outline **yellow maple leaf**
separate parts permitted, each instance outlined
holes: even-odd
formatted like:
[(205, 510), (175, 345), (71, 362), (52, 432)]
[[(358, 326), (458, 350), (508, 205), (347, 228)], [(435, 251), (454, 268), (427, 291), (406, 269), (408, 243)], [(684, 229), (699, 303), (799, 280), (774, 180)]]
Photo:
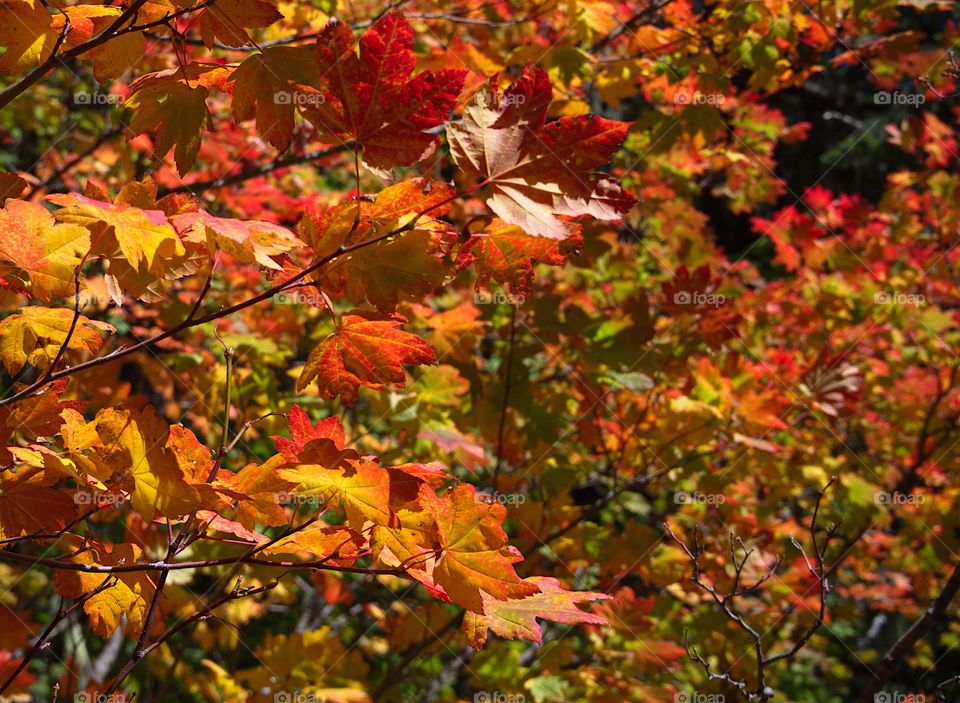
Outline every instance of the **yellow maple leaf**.
[(350, 525), (360, 531), (367, 519), (379, 525), (390, 522), (390, 474), (386, 469), (371, 461), (348, 462), (336, 468), (328, 468), (320, 465), (306, 464), (280, 471), (280, 476), (297, 484), (296, 493), (309, 496), (318, 496), (329, 502), (342, 504)]
[(96, 419), (97, 432), (103, 445), (102, 449), (95, 450), (92, 455), (97, 465), (97, 477), (104, 480), (118, 472), (129, 482), (130, 497), (133, 508), (147, 520), (151, 520), (158, 514), (169, 518), (187, 514), (199, 504), (199, 495), (196, 489), (187, 481), (174, 453), (167, 445), (169, 426), (151, 407), (142, 410), (106, 408), (98, 413)]
[(52, 364), (62, 345), (66, 342), (65, 358), (69, 358), (80, 352), (96, 353), (102, 343), (101, 332), (112, 332), (116, 329), (106, 323), (92, 320), (82, 315), (78, 316), (72, 335), (70, 331), (75, 312), (66, 308), (51, 308), (31, 306), (23, 308), (19, 314), (11, 315), (0, 321), (0, 356), (8, 373), (14, 376), (28, 363), (44, 371)]
[(18, 200), (10, 200), (0, 212), (0, 274), (5, 278), (13, 277), (36, 298), (45, 301), (74, 294), (76, 269), (91, 246), (89, 232), (82, 226), (71, 224), (56, 224), (52, 215), (41, 204)]
[(20, 73), (40, 64), (50, 56), (60, 34), (53, 28), (51, 15), (40, 0), (15, 0), (0, 4), (0, 45), (7, 48), (0, 59), (0, 74), (7, 75)]
[(49, 200), (63, 207), (54, 214), (58, 221), (86, 226), (94, 236), (93, 252), (105, 256), (111, 256), (117, 245), (127, 262), (134, 268), (138, 268), (142, 260), (152, 270), (162, 267), (165, 257), (182, 257), (186, 252), (179, 238), (168, 222), (165, 214), (157, 210), (146, 210), (121, 203), (108, 203), (77, 194), (49, 196)]
[[(115, 575), (108, 586), (88, 599), (83, 607), (89, 617), (93, 632), (103, 638), (109, 638), (126, 617), (125, 635), (137, 636), (143, 628), (147, 611), (155, 589), (153, 582), (145, 572), (124, 572)], [(86, 551), (75, 558), (75, 562), (105, 566), (136, 563), (143, 552), (133, 544), (125, 543), (112, 546), (111, 551), (102, 545), (95, 545), (92, 551)], [(74, 571), (59, 571), (55, 577), (57, 592), (68, 598), (77, 598), (96, 589), (104, 583), (105, 574)]]

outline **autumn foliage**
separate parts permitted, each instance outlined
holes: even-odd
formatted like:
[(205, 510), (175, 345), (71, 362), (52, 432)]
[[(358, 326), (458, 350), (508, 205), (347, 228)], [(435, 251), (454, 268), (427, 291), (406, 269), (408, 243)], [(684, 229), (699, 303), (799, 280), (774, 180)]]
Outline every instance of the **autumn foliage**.
[(960, 209), (958, 16), (952, 3), (930, 0), (792, 2), (566, 0), (562, 2), (194, 0), (0, 0), (0, 434), (0, 700), (270, 702), (475, 701), (496, 703), (953, 700), (960, 688), (958, 453), (960, 442)]

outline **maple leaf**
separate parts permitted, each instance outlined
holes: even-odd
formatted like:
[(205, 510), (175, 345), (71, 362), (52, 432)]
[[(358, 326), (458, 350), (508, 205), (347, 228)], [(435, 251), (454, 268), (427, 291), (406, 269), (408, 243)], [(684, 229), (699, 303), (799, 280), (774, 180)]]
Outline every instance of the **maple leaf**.
[[(94, 64), (94, 77), (101, 84), (120, 77), (129, 69), (143, 59), (146, 42), (143, 32), (122, 31), (84, 54), (83, 57), (92, 59)], [(66, 22), (69, 21), (69, 31), (62, 49), (72, 49), (101, 35), (123, 12), (123, 7), (88, 5), (76, 5), (62, 8), (61, 14), (54, 15), (52, 27), (58, 34), (62, 32)], [(137, 15), (137, 18), (157, 20), (168, 10), (159, 3), (145, 3)], [(133, 18), (122, 27), (128, 29)]]
[(8, 199), (21, 197), (28, 185), (27, 181), (22, 177), (16, 174), (7, 172), (0, 172), (0, 205), (3, 205)]
[(215, 462), (210, 450), (202, 444), (192, 431), (180, 425), (174, 425), (169, 428), (166, 445), (174, 454), (185, 476), (197, 482), (205, 482), (211, 471)]
[(56, 224), (50, 212), (40, 204), (11, 199), (0, 213), (0, 276), (18, 278), (17, 283), (37, 298), (45, 302), (75, 293), (75, 273), (90, 247), (90, 234), (83, 226), (69, 224)]
[(170, 224), (165, 212), (158, 208), (169, 203), (156, 201), (157, 186), (149, 178), (142, 182), (133, 182), (126, 184), (111, 204), (105, 195), (90, 189), (92, 197), (76, 194), (48, 196), (48, 200), (62, 206), (54, 215), (58, 221), (86, 226), (91, 236), (90, 255), (104, 257), (110, 264), (105, 276), (109, 293), (118, 306), (123, 303), (123, 290), (141, 300), (152, 302), (164, 298), (163, 283), (196, 272), (195, 252), (187, 252), (182, 241)]
[(684, 264), (676, 270), (673, 280), (662, 283), (663, 300), (664, 308), (676, 314), (692, 314), (711, 310), (717, 307), (713, 302), (715, 297), (709, 294), (714, 290), (715, 286), (711, 281), (711, 274), (710, 267), (704, 264), (691, 273)]
[(361, 303), (366, 300), (383, 312), (393, 311), (401, 299), (424, 296), (443, 285), (450, 275), (450, 268), (444, 258), (456, 233), (444, 222), (418, 224), (418, 229), (391, 240), (365, 247), (352, 254), (324, 278), (325, 288), (343, 292), (352, 302)]
[(390, 506), (391, 474), (374, 461), (356, 461), (334, 468), (313, 464), (303, 464), (280, 470), (280, 476), (296, 485), (296, 494), (321, 497), (324, 501), (343, 506), (349, 523), (356, 530), (361, 530), (367, 520), (380, 524), (389, 524), (391, 516)]
[(252, 55), (244, 60), (232, 75), (234, 83), (232, 109), (235, 120), (242, 121), (255, 117), (259, 135), (280, 151), (287, 149), (292, 138), (297, 107), (306, 99), (319, 99), (319, 93), (299, 93), (320, 71), (314, 50), (308, 46), (286, 47), (287, 46), (267, 47), (262, 53)]
[(592, 115), (564, 117), (545, 125), (545, 120), (551, 93), (550, 79), (541, 68), (528, 66), (518, 80), (502, 93), (498, 92), (496, 79), (465, 109), (462, 124), (448, 123), (447, 132), (452, 154), (458, 166), (471, 175), (481, 177), (493, 192), (486, 202), (492, 211), (507, 223), (521, 227), (527, 234), (561, 239), (570, 235), (570, 229), (558, 217), (588, 215), (601, 220), (619, 220), (633, 205), (635, 200), (614, 181), (591, 172), (609, 161), (625, 138), (629, 124)]
[[(153, 596), (155, 585), (146, 572), (122, 572), (115, 575), (108, 586), (88, 599), (84, 604), (84, 610), (89, 617), (93, 632), (104, 639), (108, 638), (124, 623), (124, 634), (138, 636), (144, 626), (149, 603)], [(77, 563), (107, 566), (137, 563), (143, 551), (135, 545), (128, 543), (105, 545), (94, 543), (91, 550), (85, 550), (72, 560)], [(94, 591), (104, 583), (104, 574), (70, 571), (58, 571), (55, 575), (56, 591), (67, 598), (76, 598)]]
[(118, 7), (87, 5), (76, 5), (71, 7), (65, 7), (62, 12), (51, 17), (52, 27), (59, 34), (65, 26), (69, 25), (69, 31), (62, 46), (66, 48), (72, 48), (93, 38), (98, 26), (102, 24), (109, 18), (117, 18), (122, 12), (122, 8)]
[(111, 478), (115, 473), (121, 477), (121, 484), (129, 487), (132, 507), (147, 520), (151, 520), (158, 514), (167, 517), (182, 516), (197, 507), (199, 500), (197, 490), (189, 484), (173, 452), (167, 445), (169, 429), (165, 421), (149, 406), (143, 410), (107, 408), (97, 413), (96, 426), (104, 448), (91, 451), (91, 455), (96, 463), (98, 477), (104, 480)]
[(0, 480), (0, 539), (15, 537), (30, 533), (41, 532), (57, 527), (63, 527), (67, 521), (76, 515), (76, 504), (68, 493), (45, 486), (38, 469), (22, 469), (14, 473), (4, 471), (4, 478)]
[(218, 490), (222, 485), (225, 494), (236, 499), (236, 511), (239, 523), (248, 529), (253, 529), (257, 522), (269, 526), (287, 525), (289, 519), (277, 497), (294, 491), (296, 484), (281, 477), (278, 469), (284, 464), (285, 457), (278, 455), (261, 464), (249, 464), (234, 474), (227, 474), (218, 481)]
[(416, 62), (413, 52), (413, 32), (401, 13), (387, 13), (361, 34), (358, 47), (348, 24), (336, 22), (329, 23), (317, 40), (317, 54), (320, 76), (318, 85), (323, 100), (310, 102), (302, 107), (303, 114), (324, 134), (338, 140), (350, 140), (360, 145), (365, 163), (380, 168), (408, 165), (428, 156), (438, 142), (438, 138), (426, 131), (441, 125), (455, 104), (467, 71), (456, 69), (424, 71), (411, 78)]
[(40, 394), (24, 399), (13, 407), (7, 420), (7, 426), (11, 427), (32, 441), (42, 436), (54, 436), (61, 428), (64, 412), (76, 413), (78, 408), (82, 408), (84, 403), (77, 401), (64, 401), (62, 397), (67, 389), (69, 379), (61, 379), (53, 383)]
[[(268, 537), (252, 529), (247, 528), (240, 523), (223, 517), (213, 510), (197, 510), (196, 515), (200, 533), (209, 530), (229, 534), (251, 543), (258, 544), (269, 541)], [(179, 520), (175, 522), (183, 522)]]
[(445, 599), (446, 593), (436, 585), (432, 576), (436, 563), (436, 553), (435, 548), (437, 537), (435, 520), (431, 513), (417, 505), (410, 508), (401, 508), (395, 511), (394, 521), (388, 525), (375, 525), (370, 533), (370, 548), (373, 558), (383, 565), (393, 568), (402, 567), (407, 575), (418, 581), (435, 597)]
[(7, 48), (0, 58), (0, 74), (7, 75), (23, 72), (44, 62), (52, 53), (60, 34), (53, 26), (51, 14), (40, 0), (10, 0), (0, 4), (0, 46)]
[[(332, 208), (310, 212), (300, 224), (301, 235), (313, 247), (315, 260), (328, 255), (348, 241), (353, 245), (377, 239), (383, 240), (342, 257), (320, 270), (315, 277), (324, 290), (337, 297), (345, 296), (356, 303), (369, 302), (383, 312), (393, 311), (402, 298), (421, 297), (442, 285), (453, 271), (446, 258), (457, 237), (455, 229), (438, 218), (448, 213), (455, 193), (449, 185), (441, 181), (418, 178), (395, 184), (378, 193), (373, 202), (343, 203)], [(405, 227), (411, 227), (393, 237), (386, 236)], [(359, 223), (355, 226), (359, 209)]]
[(481, 221), (470, 227), (470, 239), (460, 248), (455, 265), (458, 271), (473, 266), (477, 274), (477, 285), (486, 284), (492, 279), (504, 285), (509, 285), (512, 292), (521, 295), (527, 295), (532, 291), (533, 277), (533, 266), (538, 263), (550, 265), (563, 265), (570, 254), (579, 252), (583, 245), (582, 235), (576, 229), (569, 238), (559, 241), (543, 237), (531, 236), (519, 227), (508, 224), (497, 217), (485, 222)]
[(142, 263), (151, 269), (162, 270), (166, 257), (179, 257), (185, 253), (182, 242), (168, 222), (165, 214), (158, 210), (146, 210), (120, 202), (112, 203), (97, 200), (78, 194), (51, 195), (47, 199), (63, 207), (55, 213), (56, 221), (81, 225), (89, 229), (93, 237), (92, 253), (109, 257), (117, 246), (131, 267), (136, 268)]
[(0, 356), (8, 373), (14, 376), (28, 363), (37, 368), (47, 370), (56, 358), (62, 346), (66, 343), (64, 357), (73, 358), (77, 352), (96, 353), (102, 344), (101, 333), (116, 331), (110, 324), (89, 319), (82, 315), (77, 316), (74, 326), (75, 311), (67, 308), (51, 308), (31, 306), (22, 308), (20, 313), (9, 316), (0, 321)]
[(319, 421), (314, 425), (305, 411), (299, 405), (293, 405), (288, 415), (288, 426), (291, 438), (272, 437), (277, 446), (289, 462), (319, 463), (325, 466), (336, 466), (346, 459), (359, 459), (359, 454), (353, 450), (346, 449), (344, 430), (339, 418), (332, 416)]
[(465, 362), (470, 360), (473, 356), (481, 335), (487, 323), (478, 319), (481, 315), (479, 308), (471, 303), (464, 303), (456, 307), (430, 315), (424, 323), (431, 328), (430, 342), (440, 358), (449, 358), (456, 361)]
[(275, 3), (268, 0), (217, 0), (203, 9), (199, 16), (200, 32), (205, 45), (209, 48), (213, 47), (216, 40), (233, 47), (240, 47), (249, 43), (250, 39), (245, 29), (268, 27), (283, 17)]
[(497, 600), (488, 596), (483, 596), (483, 613), (466, 612), (462, 627), (472, 648), (479, 649), (483, 647), (489, 630), (506, 639), (522, 639), (542, 645), (542, 631), (537, 618), (570, 625), (582, 623), (606, 624), (607, 620), (602, 616), (577, 608), (578, 603), (607, 599), (611, 596), (601, 593), (567, 591), (556, 578), (548, 577), (531, 577), (523, 581), (537, 586), (540, 592), (521, 599)]
[(363, 386), (376, 390), (384, 390), (389, 383), (402, 387), (405, 383), (404, 364), (436, 364), (436, 357), (432, 347), (415, 335), (398, 329), (406, 319), (398, 315), (387, 315), (356, 310), (342, 316), (339, 327), (311, 351), (297, 381), (297, 390), (301, 391), (316, 377), (321, 395), (331, 399), (340, 396), (347, 406), (356, 402), (358, 387)]
[(484, 502), (478, 498), (475, 488), (467, 484), (459, 484), (429, 507), (436, 517), (439, 558), (432, 575), (436, 583), (452, 601), (476, 613), (483, 612), (483, 592), (499, 600), (522, 598), (538, 593), (538, 586), (520, 579), (512, 566), (523, 558), (514, 548), (507, 546), (507, 537), (501, 527), (507, 511), (502, 504)]
[(249, 221), (215, 217), (204, 211), (200, 211), (175, 215), (171, 220), (174, 226), (185, 239), (197, 239), (208, 244), (212, 250), (218, 247), (225, 251), (240, 262), (260, 265), (275, 270), (282, 270), (282, 266), (273, 258), (303, 246), (302, 242), (286, 228), (267, 222), (253, 220)]
[[(192, 431), (180, 425), (170, 426), (165, 447), (172, 452), (184, 478), (193, 486), (200, 496), (198, 515), (205, 510), (212, 511), (227, 511), (233, 507), (232, 500), (247, 500), (248, 496), (222, 489), (220, 482), (207, 483), (215, 463), (211, 450), (203, 445)], [(253, 524), (248, 524), (247, 529), (253, 529)]]
[(366, 541), (360, 533), (348, 528), (320, 523), (315, 523), (280, 540), (261, 552), (268, 557), (275, 557), (281, 555), (292, 555), (302, 559), (313, 560), (328, 559), (330, 564), (347, 565), (360, 556), (366, 546)]
[(210, 87), (222, 85), (231, 73), (219, 64), (193, 62), (184, 66), (141, 76), (130, 85), (130, 94), (123, 105), (135, 111), (129, 127), (132, 136), (149, 132), (154, 135), (156, 155), (163, 157), (175, 146), (174, 156), (178, 172), (183, 174), (190, 170), (196, 159), (204, 130), (212, 127), (212, 121), (206, 103)]

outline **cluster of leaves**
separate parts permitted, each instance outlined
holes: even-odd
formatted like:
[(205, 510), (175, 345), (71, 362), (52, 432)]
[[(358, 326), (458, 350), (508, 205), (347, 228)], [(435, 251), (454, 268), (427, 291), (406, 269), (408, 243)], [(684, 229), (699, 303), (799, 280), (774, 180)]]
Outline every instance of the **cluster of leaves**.
[[(664, 701), (718, 694), (730, 700), (874, 700), (875, 693), (950, 695), (960, 632), (952, 602), (960, 587), (957, 450), (960, 439), (960, 252), (960, 180), (952, 3), (924, 0), (807, 3), (577, 0), (528, 3), (416, 0), (385, 6), (264, 0), (130, 0), (116, 4), (0, 2), (0, 200), (0, 353), (7, 389), (0, 401), (0, 625), (0, 698), (47, 700), (87, 694), (152, 701), (508, 701)], [(851, 161), (873, 173), (852, 190)]]

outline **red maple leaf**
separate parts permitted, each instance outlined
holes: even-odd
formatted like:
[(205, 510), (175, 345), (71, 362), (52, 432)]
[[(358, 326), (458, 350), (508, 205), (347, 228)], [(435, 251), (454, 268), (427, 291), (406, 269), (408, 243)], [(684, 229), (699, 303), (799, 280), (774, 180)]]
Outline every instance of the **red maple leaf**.
[(360, 36), (358, 49), (348, 24), (329, 23), (318, 39), (317, 52), (320, 74), (320, 93), (314, 103), (304, 107), (304, 115), (327, 136), (340, 140), (352, 140), (362, 145), (364, 162), (382, 168), (411, 164), (429, 155), (439, 139), (426, 131), (442, 124), (458, 99), (467, 71), (458, 69), (424, 71), (411, 78), (416, 61), (413, 51), (413, 32), (401, 13), (389, 13), (378, 20)]

